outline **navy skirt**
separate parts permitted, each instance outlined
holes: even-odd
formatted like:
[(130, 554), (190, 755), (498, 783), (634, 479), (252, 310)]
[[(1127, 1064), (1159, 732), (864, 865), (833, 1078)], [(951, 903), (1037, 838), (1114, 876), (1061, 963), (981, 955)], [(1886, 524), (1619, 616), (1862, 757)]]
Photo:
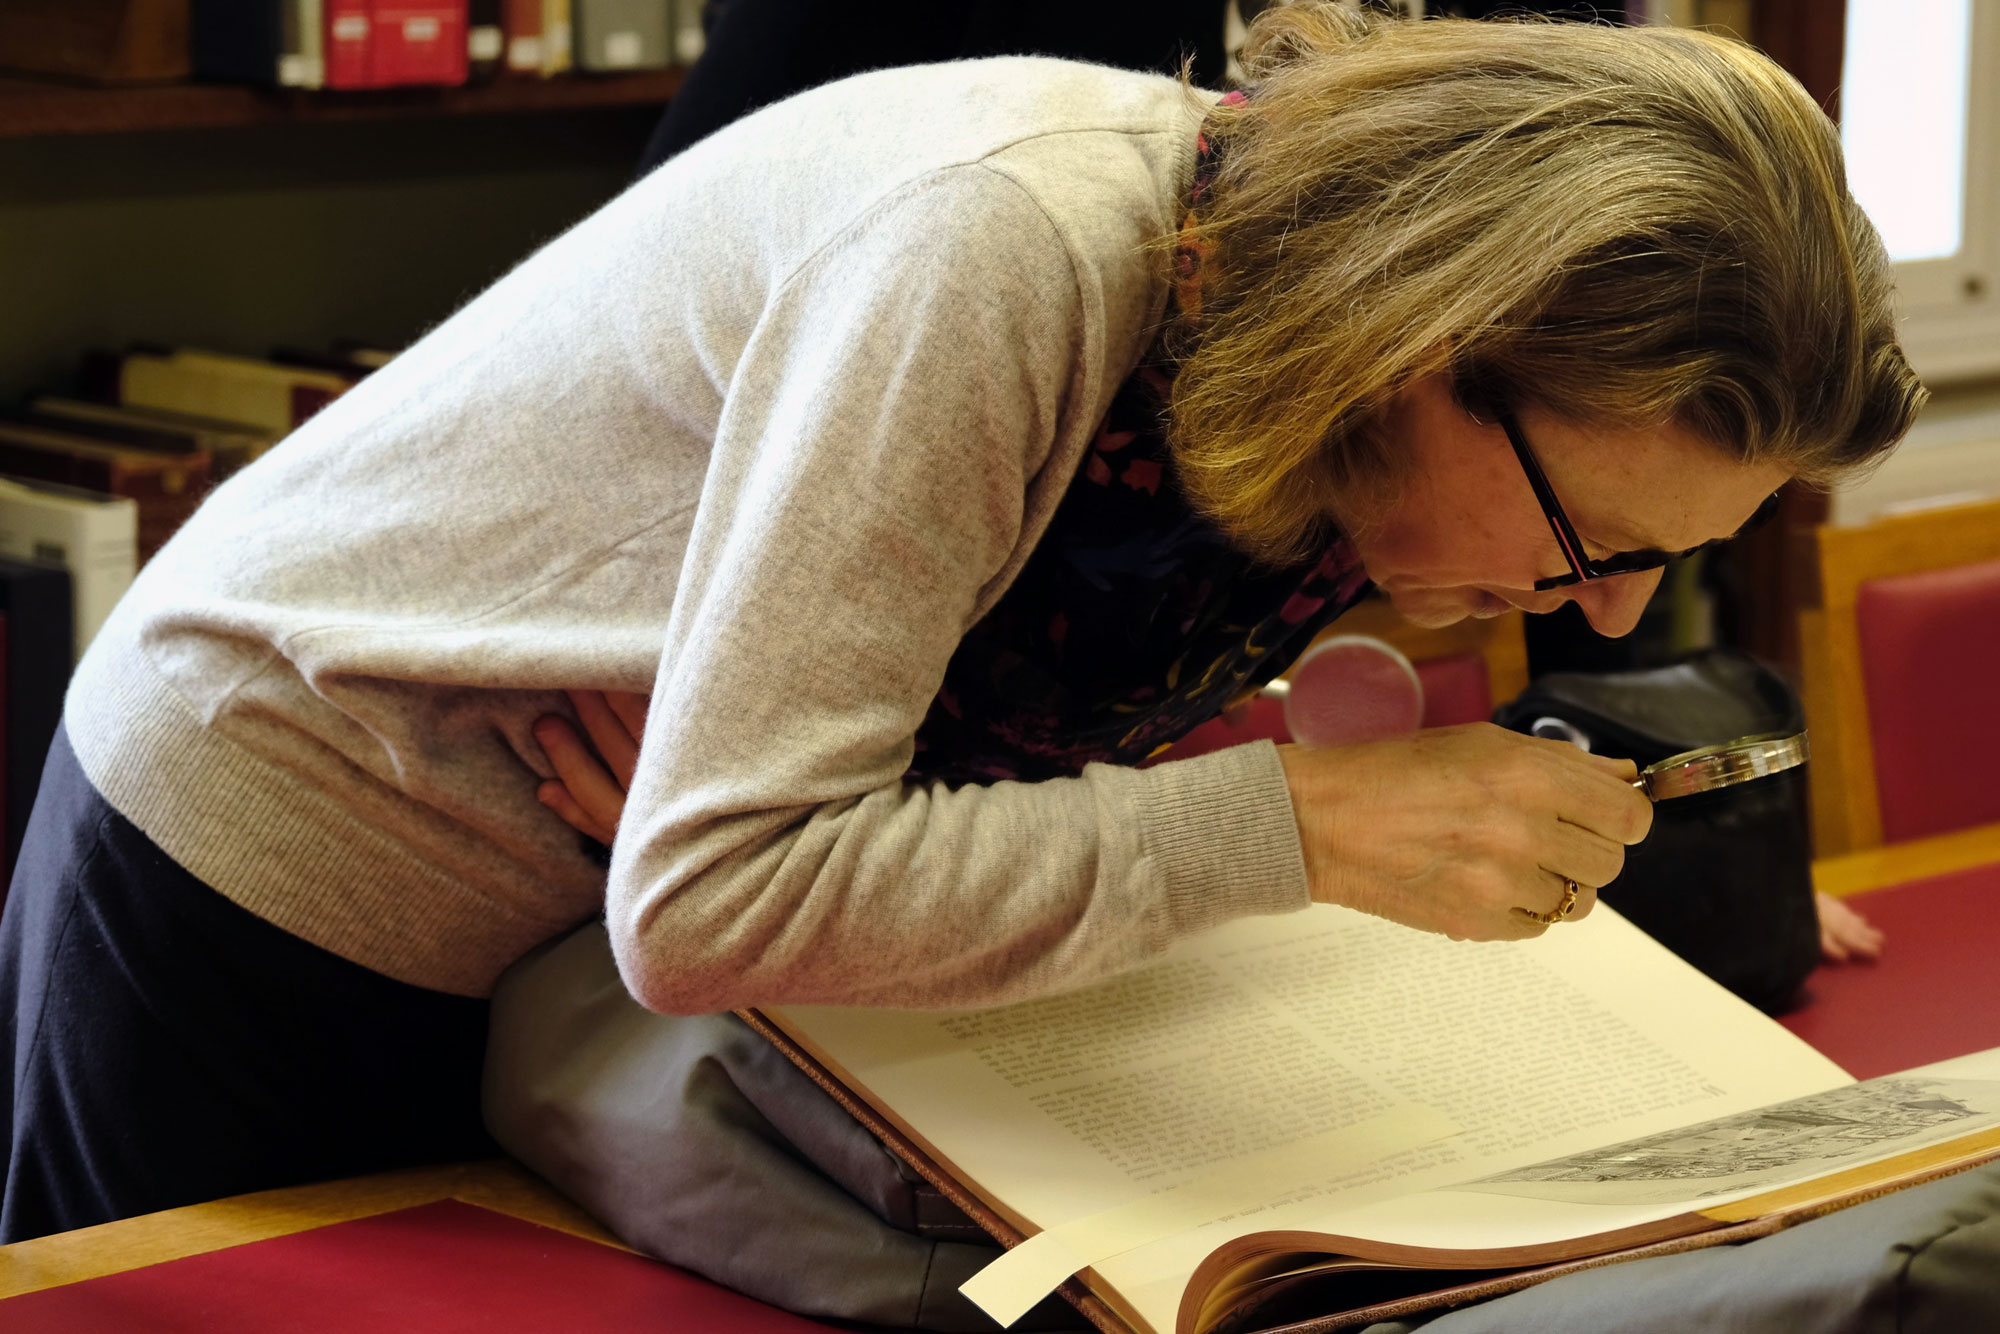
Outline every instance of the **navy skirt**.
[(7, 1153), (0, 1244), (234, 1194), (497, 1153), (480, 1122), (478, 1093), (489, 1005), (393, 980), (292, 936), (226, 899), (172, 861), (93, 789), (58, 730), (0, 922), (0, 1143)]

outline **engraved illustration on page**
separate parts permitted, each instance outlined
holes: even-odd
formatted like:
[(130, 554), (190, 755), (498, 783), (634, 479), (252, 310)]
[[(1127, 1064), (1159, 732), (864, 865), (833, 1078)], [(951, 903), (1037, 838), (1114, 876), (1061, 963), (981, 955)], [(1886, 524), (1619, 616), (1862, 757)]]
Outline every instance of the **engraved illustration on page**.
[(1782, 1103), (1523, 1167), (1465, 1183), (1452, 1189), (1581, 1203), (1649, 1204), (1696, 1200), (1790, 1183), (1915, 1149), (2000, 1123), (2000, 1081), (1890, 1075)]

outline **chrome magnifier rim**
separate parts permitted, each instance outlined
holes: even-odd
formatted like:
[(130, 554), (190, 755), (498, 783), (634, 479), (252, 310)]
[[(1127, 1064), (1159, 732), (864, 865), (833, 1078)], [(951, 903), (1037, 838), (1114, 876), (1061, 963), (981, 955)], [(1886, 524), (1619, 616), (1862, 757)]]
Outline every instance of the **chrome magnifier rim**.
[(1780, 773), (1808, 762), (1809, 748), (1805, 732), (1756, 734), (1670, 756), (1646, 768), (1631, 782), (1657, 801), (1710, 791)]

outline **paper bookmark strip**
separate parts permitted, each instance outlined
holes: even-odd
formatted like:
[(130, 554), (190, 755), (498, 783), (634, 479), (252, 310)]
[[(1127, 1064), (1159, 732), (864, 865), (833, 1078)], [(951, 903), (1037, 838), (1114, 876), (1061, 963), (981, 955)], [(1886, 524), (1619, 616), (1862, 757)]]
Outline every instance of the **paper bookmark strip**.
[(1293, 1187), (1311, 1165), (1342, 1161), (1358, 1170), (1372, 1162), (1460, 1132), (1461, 1128), (1434, 1107), (1410, 1102), (1341, 1129), (1222, 1165), (1179, 1185), (1043, 1231), (1011, 1249), (960, 1287), (961, 1292), (1003, 1326), (1009, 1325), (1076, 1272), (1103, 1260), (1256, 1206)]

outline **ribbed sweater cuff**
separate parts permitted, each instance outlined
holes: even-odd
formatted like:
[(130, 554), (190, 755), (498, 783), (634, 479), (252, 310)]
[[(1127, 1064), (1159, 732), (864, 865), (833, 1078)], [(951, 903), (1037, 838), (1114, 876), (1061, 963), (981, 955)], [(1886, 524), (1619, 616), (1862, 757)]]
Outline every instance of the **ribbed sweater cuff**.
[(1260, 741), (1146, 769), (1137, 796), (1143, 849), (1162, 875), (1172, 928), (1177, 937), (1207, 929), (1239, 917), (1296, 911), (1309, 905), (1305, 867), (1289, 791), (1275, 745)]

